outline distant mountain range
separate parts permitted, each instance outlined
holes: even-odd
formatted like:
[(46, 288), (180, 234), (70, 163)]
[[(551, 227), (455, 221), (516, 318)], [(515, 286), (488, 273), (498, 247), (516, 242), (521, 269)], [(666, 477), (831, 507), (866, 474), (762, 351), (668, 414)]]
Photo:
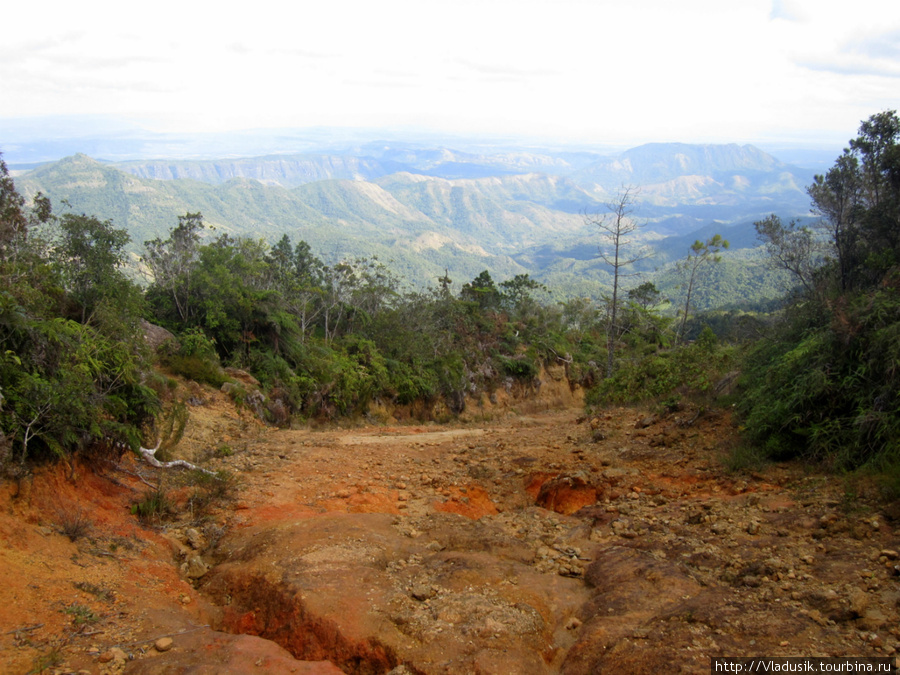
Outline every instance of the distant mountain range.
[(714, 230), (732, 238), (733, 248), (755, 247), (751, 223), (773, 212), (786, 218), (807, 216), (810, 204), (804, 188), (812, 181), (812, 171), (788, 165), (752, 146), (724, 145), (648, 144), (609, 157), (592, 152), (516, 149), (465, 151), (392, 142), (370, 142), (331, 152), (204, 160), (135, 160), (110, 164), (79, 154), (19, 174), (15, 182), (27, 196), (42, 190), (60, 210), (66, 207), (110, 220), (132, 233), (134, 254), (140, 254), (143, 241), (165, 235), (182, 213), (199, 211), (220, 232), (275, 240), (286, 232), (295, 241), (305, 239), (324, 259), (375, 255), (417, 285), (431, 283), (447, 269), (460, 284), (487, 268), (499, 280), (524, 272), (558, 286), (560, 295), (598, 294), (608, 280), (608, 270), (596, 259), (600, 233), (585, 222), (584, 213), (601, 214), (624, 184), (640, 189), (634, 217), (643, 224), (640, 243), (658, 251), (652, 265), (663, 266), (685, 254), (693, 233)]

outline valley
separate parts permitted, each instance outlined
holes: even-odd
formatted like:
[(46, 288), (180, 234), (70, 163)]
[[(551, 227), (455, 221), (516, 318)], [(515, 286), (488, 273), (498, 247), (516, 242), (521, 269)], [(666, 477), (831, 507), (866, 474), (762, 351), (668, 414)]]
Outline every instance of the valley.
[[(554, 298), (597, 297), (610, 282), (609, 270), (598, 258), (599, 233), (585, 221), (585, 214), (602, 214), (624, 184), (639, 188), (639, 198), (633, 217), (642, 224), (632, 246), (651, 249), (654, 257), (639, 269), (645, 279), (659, 276), (663, 289), (676, 298), (679, 285), (665, 274), (695, 240), (713, 230), (734, 242), (724, 264), (733, 278), (738, 268), (748, 269), (760, 288), (737, 289), (747, 302), (773, 300), (782, 290), (781, 278), (761, 262), (752, 223), (776, 212), (785, 217), (809, 217), (809, 200), (804, 188), (812, 179), (812, 171), (786, 164), (752, 146), (725, 145), (649, 144), (610, 157), (590, 152), (488, 149), (470, 152), (397, 143), (371, 143), (318, 153), (207, 160), (137, 160), (109, 163), (78, 154), (17, 175), (17, 185), (28, 198), (41, 191), (63, 210), (93, 214), (129, 231), (135, 264), (143, 252), (143, 242), (164, 234), (186, 212), (201, 212), (216, 235), (248, 236), (273, 242), (285, 234), (308, 243), (326, 262), (374, 256), (396, 271), (410, 288), (432, 287), (445, 271), (460, 285), (485, 269), (501, 280), (525, 273), (548, 286)], [(722, 304), (719, 296), (708, 305)]]

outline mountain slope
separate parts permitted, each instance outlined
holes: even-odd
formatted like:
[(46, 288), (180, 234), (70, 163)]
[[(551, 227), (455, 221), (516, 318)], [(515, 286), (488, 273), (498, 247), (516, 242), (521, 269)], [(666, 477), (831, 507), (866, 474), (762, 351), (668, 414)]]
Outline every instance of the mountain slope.
[[(657, 144), (634, 149), (565, 176), (557, 173), (509, 173), (473, 178), (444, 178), (405, 171), (381, 173), (408, 163), (440, 169), (472, 162), (476, 173), (494, 161), (498, 167), (546, 162), (553, 170), (584, 165), (590, 154), (563, 159), (552, 154), (510, 153), (493, 156), (452, 152), (442, 148), (366, 148), (372, 157), (335, 154), (196, 162), (142, 163), (142, 170), (157, 176), (189, 175), (201, 178), (147, 179), (79, 154), (19, 176), (15, 182), (26, 196), (43, 191), (57, 207), (96, 215), (130, 231), (133, 253), (140, 255), (143, 241), (167, 234), (183, 213), (200, 211), (217, 232), (264, 238), (272, 243), (286, 232), (294, 241), (305, 240), (328, 263), (346, 257), (377, 256), (417, 286), (432, 282), (446, 271), (460, 284), (487, 268), (499, 281), (523, 272), (558, 288), (562, 295), (600, 294), (608, 279), (608, 270), (595, 256), (601, 233), (585, 222), (584, 213), (602, 215), (622, 184), (654, 180), (640, 185), (634, 216), (641, 224), (636, 245), (653, 244), (661, 253), (646, 269), (683, 257), (684, 242), (707, 232), (728, 232), (734, 247), (756, 245), (751, 223), (775, 212), (784, 217), (804, 216), (810, 209), (801, 172), (750, 146), (687, 146), (680, 144)], [(349, 176), (310, 181), (315, 176)], [(290, 189), (276, 183), (300, 182)]]
[(392, 161), (383, 161), (362, 157), (316, 154), (304, 155), (277, 155), (260, 157), (212, 160), (181, 160), (177, 161), (161, 160), (121, 162), (115, 167), (141, 178), (160, 180), (190, 179), (213, 184), (220, 184), (236, 178), (253, 179), (268, 185), (277, 185), (289, 188), (317, 181), (333, 179), (370, 180), (407, 167)]
[(785, 164), (751, 145), (693, 145), (677, 143), (653, 143), (634, 148), (614, 157), (605, 158), (572, 174), (571, 179), (593, 192), (604, 193), (620, 185), (641, 186), (641, 199), (658, 206), (692, 205), (724, 205), (752, 210), (760, 206), (796, 215), (808, 211), (809, 201), (804, 186), (812, 182), (812, 172)]

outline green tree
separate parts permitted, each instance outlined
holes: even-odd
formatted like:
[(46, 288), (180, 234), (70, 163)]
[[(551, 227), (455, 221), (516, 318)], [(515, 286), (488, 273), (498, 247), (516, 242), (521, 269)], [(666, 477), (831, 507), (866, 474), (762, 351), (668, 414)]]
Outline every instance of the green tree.
[(861, 124), (858, 135), (826, 174), (817, 176), (808, 191), (831, 245), (837, 271), (837, 282), (841, 291), (863, 288), (879, 282), (885, 272), (900, 262), (900, 162), (900, 119), (895, 111), (889, 110), (872, 116)]
[(809, 295), (815, 294), (815, 274), (822, 262), (824, 254), (823, 243), (809, 227), (801, 226), (795, 219), (785, 225), (777, 215), (773, 214), (765, 219), (754, 223), (758, 237), (763, 243), (773, 268), (787, 270)]
[(63, 455), (97, 443), (122, 443), (138, 448), (142, 426), (152, 417), (157, 405), (157, 396), (142, 383), (147, 365), (145, 346), (137, 325), (136, 290), (120, 269), (126, 235), (109, 224), (87, 216), (64, 215), (55, 237), (37, 226), (52, 222), (49, 202), (40, 199), (29, 212), (11, 184), (2, 185), (7, 237), (0, 246), (0, 278), (4, 279), (0, 292), (0, 435), (10, 444), (20, 466), (40, 454)]
[(511, 279), (501, 282), (500, 289), (502, 306), (520, 315), (536, 305), (536, 301), (534, 297), (534, 292), (547, 292), (547, 287), (533, 279), (527, 274), (519, 274)]
[(171, 303), (173, 318), (186, 325), (190, 325), (196, 316), (195, 295), (193, 275), (198, 257), (201, 237), (205, 227), (202, 216), (199, 212), (186, 214), (178, 218), (178, 225), (171, 230), (166, 241), (159, 238), (144, 242), (145, 252), (143, 260), (150, 273), (152, 284), (148, 294), (156, 297), (156, 305), (160, 309), (164, 298)]
[[(894, 476), (900, 476), (900, 453), (896, 440), (900, 431), (900, 413), (896, 405), (900, 392), (900, 293), (900, 123), (894, 111), (884, 111), (861, 123), (858, 135), (826, 174), (817, 176), (808, 190), (819, 219), (826, 254), (800, 268), (788, 257), (792, 271), (808, 279), (801, 292), (786, 307), (782, 318), (753, 349), (744, 366), (744, 390), (739, 406), (747, 434), (764, 448), (768, 456), (781, 458), (801, 454), (843, 471), (867, 464), (874, 468), (893, 468)], [(773, 216), (767, 224), (773, 254), (782, 256), (778, 263), (787, 268), (783, 258), (790, 245), (779, 245), (776, 235), (799, 236), (801, 253), (805, 251), (804, 233), (780, 231)], [(895, 478), (894, 493), (900, 493), (900, 481)]]
[(684, 339), (685, 329), (690, 310), (692, 296), (699, 279), (699, 273), (703, 267), (721, 261), (720, 251), (729, 248), (729, 242), (723, 238), (718, 233), (704, 241), (696, 240), (689, 250), (687, 258), (678, 263), (678, 268), (686, 277), (686, 296), (685, 303), (682, 313), (682, 318), (677, 337), (680, 342)]
[(499, 309), (501, 297), (500, 292), (488, 271), (484, 270), (471, 281), (463, 285), (460, 294), (460, 299), (474, 303), (483, 310), (494, 310)]
[(13, 241), (17, 237), (25, 234), (28, 224), (25, 208), (25, 199), (16, 190), (13, 179), (9, 174), (7, 166), (0, 153), (0, 249), (8, 247)]
[(626, 294), (627, 298), (644, 310), (648, 310), (662, 302), (662, 294), (654, 283), (647, 281), (630, 290)]
[(301, 342), (304, 342), (315, 321), (324, 309), (322, 300), (324, 293), (322, 283), (325, 266), (312, 252), (308, 243), (302, 240), (292, 247), (289, 236), (285, 234), (270, 251), (268, 260), (270, 265), (272, 278), (272, 290), (278, 293), (285, 304), (285, 308), (295, 316), (299, 322)]
[(80, 323), (89, 323), (102, 302), (112, 302), (121, 307), (130, 301), (129, 313), (133, 314), (138, 295), (137, 289), (123, 271), (126, 255), (125, 248), (131, 238), (125, 230), (115, 228), (110, 221), (101, 221), (93, 216), (66, 214), (60, 219), (60, 237), (56, 249), (58, 253), (56, 264), (60, 267), (67, 290), (80, 307)]

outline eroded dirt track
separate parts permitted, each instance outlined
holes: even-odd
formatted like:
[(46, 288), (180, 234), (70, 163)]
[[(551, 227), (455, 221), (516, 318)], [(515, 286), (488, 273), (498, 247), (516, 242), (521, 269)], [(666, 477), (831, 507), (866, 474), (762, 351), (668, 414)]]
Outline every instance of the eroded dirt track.
[[(256, 432), (232, 443), (236, 453), (214, 461), (242, 477), (239, 502), (203, 524), (178, 523), (131, 538), (143, 542), (133, 557), (167, 568), (142, 578), (167, 579), (163, 588), (109, 578), (119, 603), (138, 603), (95, 625), (99, 634), (69, 639), (64, 651), (69, 665), (100, 673), (96, 655), (121, 642), (116, 630), (126, 631), (141, 648), (123, 647), (135, 659), (120, 664), (129, 673), (185, 672), (230, 649), (255, 663), (254, 672), (310, 672), (405, 673), (507, 673), (708, 672), (710, 656), (739, 655), (885, 656), (900, 650), (898, 623), (900, 527), (889, 508), (848, 493), (845, 483), (781, 465), (755, 474), (726, 474), (718, 457), (735, 436), (728, 414), (685, 411), (660, 418), (629, 409), (610, 410), (598, 418), (576, 422), (579, 411), (570, 409), (455, 425), (376, 427), (349, 430)], [(265, 637), (288, 651), (255, 655), (255, 647), (213, 630)], [(94, 568), (125, 564), (81, 546), (75, 553)], [(32, 523), (22, 536), (78, 547)], [(145, 639), (176, 632), (172, 649), (160, 654)], [(149, 609), (153, 597), (168, 620), (154, 625)], [(224, 658), (211, 672), (248, 672)], [(41, 621), (37, 614), (16, 616), (13, 628)], [(18, 651), (7, 633), (1, 652), (9, 660)], [(64, 614), (54, 617), (62, 629), (72, 630)], [(2, 553), (8, 561), (16, 545), (12, 538)], [(32, 632), (37, 644), (49, 624)], [(3, 601), (22, 604), (22, 594)]]

